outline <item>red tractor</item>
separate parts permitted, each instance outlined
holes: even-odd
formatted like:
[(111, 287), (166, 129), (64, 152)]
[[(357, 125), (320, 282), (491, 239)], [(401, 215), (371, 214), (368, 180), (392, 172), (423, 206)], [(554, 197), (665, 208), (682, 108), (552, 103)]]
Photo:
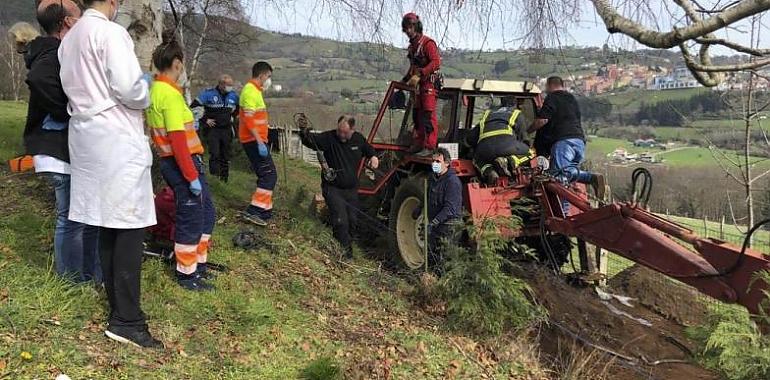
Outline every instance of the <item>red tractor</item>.
[[(755, 276), (761, 271), (770, 269), (770, 259), (762, 253), (746, 247), (738, 247), (717, 239), (698, 237), (693, 231), (649, 212), (636, 202), (610, 203), (591, 201), (583, 185), (564, 186), (547, 173), (547, 160), (540, 158), (518, 168), (511, 177), (503, 177), (493, 186), (483, 184), (462, 141), (487, 107), (502, 98), (514, 98), (527, 121), (531, 123), (538, 107), (542, 104), (540, 91), (533, 83), (466, 79), (447, 79), (439, 94), (437, 110), (439, 122), (439, 143), (450, 150), (453, 156), (452, 166), (463, 182), (465, 209), (473, 223), (489, 218), (512, 217), (512, 204), (524, 197), (537, 201), (536, 212), (523, 218), (526, 224), (519, 231), (502, 231), (508, 236), (524, 241), (550, 257), (552, 265), (561, 265), (571, 252), (571, 238), (577, 238), (581, 268), (585, 272), (596, 271), (597, 264), (587, 257), (586, 243), (608, 250), (691, 286), (703, 293), (721, 301), (740, 304), (757, 314), (769, 285)], [(424, 178), (430, 171), (430, 158), (414, 156), (406, 153), (411, 143), (413, 90), (400, 82), (391, 82), (368, 137), (381, 159), (380, 171), (372, 171), (360, 166), (361, 187), (359, 193), (367, 204), (376, 206), (382, 218), (388, 218), (392, 259), (408, 269), (422, 268), (425, 263), (425, 243), (421, 219), (412, 219), (412, 212), (424, 196)], [(569, 215), (563, 213), (562, 202), (570, 202)], [(649, 193), (649, 188), (643, 188), (642, 194)]]

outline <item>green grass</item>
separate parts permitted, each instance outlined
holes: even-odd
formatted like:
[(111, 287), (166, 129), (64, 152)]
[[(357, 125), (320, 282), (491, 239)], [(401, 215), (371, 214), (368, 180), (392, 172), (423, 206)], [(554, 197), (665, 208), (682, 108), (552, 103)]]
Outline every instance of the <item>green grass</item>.
[(0, 102), (0, 130), (0, 160), (4, 164), (9, 159), (23, 153), (22, 139), (21, 139), (26, 116), (27, 104), (22, 102)]
[[(626, 140), (598, 137), (591, 137), (588, 142), (586, 150), (586, 154), (588, 159), (595, 162), (605, 162), (609, 160), (608, 155), (616, 149), (621, 148), (627, 150), (630, 154), (648, 152), (656, 155), (656, 159), (662, 159), (664, 165), (671, 167), (687, 167), (718, 171), (722, 171), (708, 148), (685, 146), (676, 146), (666, 151), (656, 148), (649, 148), (635, 147), (632, 142)], [(752, 157), (751, 162), (755, 164), (755, 170), (763, 170), (770, 169), (770, 160), (765, 158), (757, 157)], [(735, 153), (727, 153), (728, 157), (733, 160), (738, 160), (740, 156)]]
[(651, 104), (656, 104), (659, 102), (669, 100), (678, 100), (687, 99), (697, 94), (710, 90), (702, 88), (694, 88), (692, 89), (680, 89), (661, 91), (654, 90), (626, 91), (615, 92), (614, 95), (610, 94), (604, 94), (598, 97), (605, 99), (611, 103), (618, 109), (628, 112), (635, 112), (642, 103)]
[[(51, 378), (62, 371), (74, 379), (261, 379), (334, 378), (338, 368), (348, 378), (378, 377), (440, 379), (458, 364), (457, 378), (480, 379), (484, 370), (450, 342), (467, 338), (447, 330), (441, 317), (431, 316), (408, 300), (415, 286), (406, 279), (381, 270), (379, 261), (364, 258), (359, 249), (352, 266), (337, 265), (334, 245), (329, 228), (307, 214), (312, 193), (319, 191), (317, 170), (300, 162), (288, 160), (288, 180), (281, 167), (276, 197), (276, 228), (262, 233), (270, 244), (249, 253), (232, 247), (229, 239), (244, 227), (234, 215), (247, 202), (255, 182), (239, 152), (228, 185), (211, 179), (220, 222), (216, 226), (210, 260), (230, 266), (231, 271), (220, 275), (214, 282), (218, 289), (214, 293), (192, 294), (175, 285), (169, 268), (159, 261), (149, 260), (143, 264), (142, 301), (152, 332), (166, 344), (166, 349), (155, 351), (134, 349), (111, 342), (102, 335), (107, 309), (103, 292), (91, 286), (74, 286), (57, 277), (52, 270), (51, 250), (53, 229), (50, 190), (34, 176), (3, 178), (0, 225), (0, 379)], [(0, 102), (0, 133), (3, 159), (18, 152), (25, 106)], [(492, 371), (497, 378), (506, 378), (510, 368), (527, 368), (528, 373), (539, 373), (538, 364), (503, 358)]]

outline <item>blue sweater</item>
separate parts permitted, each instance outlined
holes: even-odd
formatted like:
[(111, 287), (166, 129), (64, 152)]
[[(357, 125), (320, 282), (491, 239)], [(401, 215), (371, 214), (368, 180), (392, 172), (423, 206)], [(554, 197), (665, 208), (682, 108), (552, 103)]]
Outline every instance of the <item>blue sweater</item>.
[(429, 175), (428, 185), (429, 189), (428, 198), (428, 214), (431, 224), (436, 225), (440, 225), (453, 220), (462, 218), (462, 185), (460, 180), (453, 169), (449, 168), (445, 174), (440, 176), (433, 174)]

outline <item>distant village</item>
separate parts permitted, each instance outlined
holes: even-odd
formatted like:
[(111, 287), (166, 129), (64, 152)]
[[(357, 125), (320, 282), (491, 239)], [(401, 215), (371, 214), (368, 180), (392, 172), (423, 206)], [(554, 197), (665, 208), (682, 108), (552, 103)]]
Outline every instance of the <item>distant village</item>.
[[(686, 67), (669, 68), (662, 66), (648, 66), (633, 64), (629, 65), (586, 63), (580, 67), (585, 70), (595, 71), (595, 74), (577, 76), (568, 83), (568, 87), (588, 95), (599, 95), (622, 89), (637, 89), (661, 91), (702, 87)], [(728, 76), (725, 81), (713, 89), (718, 91), (735, 90), (742, 89), (746, 81), (739, 77), (733, 76)], [(757, 77), (755, 83), (755, 90), (765, 90), (770, 88), (770, 83), (766, 77)], [(545, 78), (541, 78), (541, 85), (545, 85)]]

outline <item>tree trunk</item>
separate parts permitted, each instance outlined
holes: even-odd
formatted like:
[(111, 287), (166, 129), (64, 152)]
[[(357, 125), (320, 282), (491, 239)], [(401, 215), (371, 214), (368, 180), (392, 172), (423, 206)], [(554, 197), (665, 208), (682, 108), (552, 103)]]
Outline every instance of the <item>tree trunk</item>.
[(143, 71), (152, 71), (152, 53), (156, 46), (160, 45), (163, 22), (162, 0), (125, 0), (121, 6), (118, 22), (128, 30), (135, 44), (135, 50)]
[(203, 17), (203, 21), (202, 30), (199, 31), (200, 35), (198, 39), (197, 44), (190, 63), (190, 68), (188, 71), (188, 76), (191, 82), (196, 75), (203, 49), (203, 45), (207, 37), (209, 25), (209, 2), (208, 0), (202, 5), (201, 16)]
[[(748, 92), (746, 99), (744, 120), (745, 122), (745, 147), (744, 151), (745, 179), (746, 206), (747, 210), (747, 230), (754, 226), (753, 182), (750, 156), (751, 152), (750, 148), (751, 144), (751, 127), (754, 117), (754, 73), (749, 73)], [(752, 244), (750, 240), (749, 246)]]

